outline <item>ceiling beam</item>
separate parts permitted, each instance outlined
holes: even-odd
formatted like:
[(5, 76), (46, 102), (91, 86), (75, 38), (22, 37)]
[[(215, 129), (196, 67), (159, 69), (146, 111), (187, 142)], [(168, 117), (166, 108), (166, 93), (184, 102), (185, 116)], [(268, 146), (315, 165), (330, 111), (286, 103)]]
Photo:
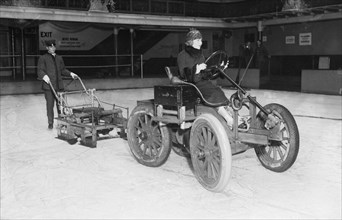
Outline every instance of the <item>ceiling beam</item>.
[(103, 23), (117, 25), (150, 25), (170, 27), (182, 27), (213, 28), (230, 28), (234, 26), (227, 23), (221, 19), (217, 18), (190, 17), (172, 16), (162, 16), (154, 15), (136, 14), (114, 13), (90, 11), (67, 10), (40, 8), (1, 6), (0, 11), (0, 18), (15, 19), (43, 20), (52, 21), (82, 22), (91, 23)]
[(23, 19), (41, 21), (58, 21), (75, 22), (96, 23), (109, 24), (115, 26), (153, 26), (160, 27), (160, 29), (179, 28), (184, 28), (194, 27), (200, 29), (225, 29), (244, 28), (257, 27), (257, 21), (263, 21), (263, 25), (276, 25), (306, 22), (311, 22), (325, 20), (342, 19), (342, 15), (341, 11), (328, 13), (318, 12), (312, 10), (313, 14), (306, 14), (302, 13), (286, 12), (263, 14), (251, 16), (245, 16), (230, 18), (226, 18), (222, 19), (218, 18), (191, 17), (177, 16), (166, 16), (139, 14), (114, 13), (91, 11), (68, 10), (41, 8), (26, 7), (4, 6), (0, 6), (0, 19)]
[(263, 21), (263, 25), (272, 25), (289, 24), (294, 23), (311, 22), (329, 20), (333, 20), (342, 19), (342, 13), (340, 12), (336, 12), (338, 13), (329, 13), (308, 15), (291, 17), (284, 18), (280, 18), (265, 20)]

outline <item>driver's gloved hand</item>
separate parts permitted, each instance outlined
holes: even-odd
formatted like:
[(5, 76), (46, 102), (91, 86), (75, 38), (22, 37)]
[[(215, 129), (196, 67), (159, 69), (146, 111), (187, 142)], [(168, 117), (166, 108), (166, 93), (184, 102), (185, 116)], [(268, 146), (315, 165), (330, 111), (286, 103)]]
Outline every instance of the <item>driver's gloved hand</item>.
[(226, 79), (225, 78), (223, 74), (221, 74), (218, 76), (222, 79)]
[(221, 79), (224, 79), (224, 77), (222, 74), (221, 75), (219, 70), (215, 68), (215, 70), (214, 68), (211, 72), (211, 77), (210, 75), (211, 79), (213, 77), (216, 79), (218, 75)]
[(211, 69), (206, 69), (201, 71), (202, 79), (207, 80), (209, 80), (213, 75), (213, 73)]

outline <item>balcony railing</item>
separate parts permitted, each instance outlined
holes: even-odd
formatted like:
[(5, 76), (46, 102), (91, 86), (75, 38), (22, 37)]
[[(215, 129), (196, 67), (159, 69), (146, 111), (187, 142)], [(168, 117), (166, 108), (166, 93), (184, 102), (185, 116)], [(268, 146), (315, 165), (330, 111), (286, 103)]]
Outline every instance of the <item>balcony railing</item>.
[[(278, 2), (281, 0), (263, 0), (263, 2), (268, 2), (261, 7), (255, 3), (260, 1), (247, 2), (249, 3), (241, 2), (226, 4), (228, 3), (219, 3), (203, 2), (179, 0), (114, 0), (115, 4), (114, 6), (115, 10), (111, 12), (124, 13), (151, 14), (159, 15), (176, 16), (209, 17), (224, 17), (248, 15), (260, 12), (261, 13), (270, 12), (274, 12), (279, 9)], [(0, 5), (8, 6), (29, 7), (38, 7), (55, 8), (71, 10), (89, 10), (90, 6), (90, 0), (12, 0), (1, 0)], [(107, 4), (107, 0), (102, 3)]]
[[(114, 7), (108, 8), (108, 12), (115, 13), (153, 14), (157, 15), (176, 16), (206, 17), (219, 18), (235, 17), (278, 12), (282, 11), (284, 0), (262, 0), (246, 1), (227, 3), (202, 2), (186, 0), (112, 0), (114, 3)], [(70, 10), (79, 10), (88, 11), (91, 5), (90, 0), (11, 0), (1, 0), (0, 5), (8, 6), (31, 7), (56, 8)], [(339, 4), (341, 3), (341, 0), (302, 0), (308, 8)], [(108, 0), (97, 0), (106, 6)]]
[[(174, 16), (210, 17), (217, 18), (237, 17), (240, 16), (254, 15), (268, 13), (281, 12), (284, 2), (283, 0), (262, 0), (246, 1), (227, 3), (202, 2), (185, 0), (114, 0), (114, 11), (110, 10), (113, 13), (124, 13), (147, 14)], [(90, 6), (90, 0), (11, 0), (1, 0), (0, 5), (7, 6), (30, 7), (56, 8), (70, 10), (89, 10)], [(324, 6), (329, 5), (340, 4), (342, 0), (303, 0), (308, 8)], [(103, 4), (107, 4), (108, 0), (102, 0)]]

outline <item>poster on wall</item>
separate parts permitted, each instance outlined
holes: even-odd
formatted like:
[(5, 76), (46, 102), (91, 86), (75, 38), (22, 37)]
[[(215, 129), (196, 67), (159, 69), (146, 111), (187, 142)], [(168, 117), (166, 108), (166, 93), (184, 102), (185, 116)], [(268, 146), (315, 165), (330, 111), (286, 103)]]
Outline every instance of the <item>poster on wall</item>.
[(285, 39), (285, 44), (295, 44), (295, 36), (286, 36)]
[(330, 57), (319, 57), (319, 63), (318, 68), (321, 69), (329, 69), (330, 67)]
[(311, 33), (300, 33), (299, 36), (299, 45), (303, 46), (307, 45), (311, 45), (312, 43), (312, 37)]
[(77, 51), (90, 50), (105, 39), (112, 34), (111, 30), (102, 29), (94, 27), (88, 24), (83, 25), (70, 23), (66, 24), (46, 22), (46, 23), (39, 25), (39, 46), (40, 50), (46, 50), (45, 41), (53, 39), (56, 40), (56, 46), (58, 50), (66, 50)]

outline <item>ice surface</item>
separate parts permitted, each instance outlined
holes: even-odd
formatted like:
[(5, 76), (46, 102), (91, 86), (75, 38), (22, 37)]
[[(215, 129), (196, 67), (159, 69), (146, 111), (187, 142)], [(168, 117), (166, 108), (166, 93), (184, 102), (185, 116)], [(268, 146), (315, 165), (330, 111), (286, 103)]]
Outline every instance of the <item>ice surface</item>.
[[(206, 190), (198, 183), (191, 170), (188, 161), (172, 152), (168, 160), (162, 167), (151, 168), (138, 164), (129, 153), (127, 141), (119, 138), (102, 140), (98, 141), (97, 148), (88, 148), (78, 144), (72, 145), (56, 138), (56, 129), (51, 131), (47, 129), (47, 119), (43, 94), (29, 95), (1, 96), (1, 219), (160, 219), (164, 218), (220, 219), (341, 219), (341, 135), (342, 131), (341, 96), (335, 96), (264, 90), (251, 90), (250, 92), (263, 105), (270, 103), (279, 103), (288, 108), (295, 117), (300, 133), (300, 150), (296, 163), (285, 173), (274, 173), (262, 167), (253, 150), (233, 156), (232, 176), (224, 193), (213, 193)], [(137, 100), (153, 98), (153, 89), (129, 89), (125, 90), (97, 91), (97, 95), (102, 99), (133, 109)], [(224, 90), (228, 97), (233, 90)]]

